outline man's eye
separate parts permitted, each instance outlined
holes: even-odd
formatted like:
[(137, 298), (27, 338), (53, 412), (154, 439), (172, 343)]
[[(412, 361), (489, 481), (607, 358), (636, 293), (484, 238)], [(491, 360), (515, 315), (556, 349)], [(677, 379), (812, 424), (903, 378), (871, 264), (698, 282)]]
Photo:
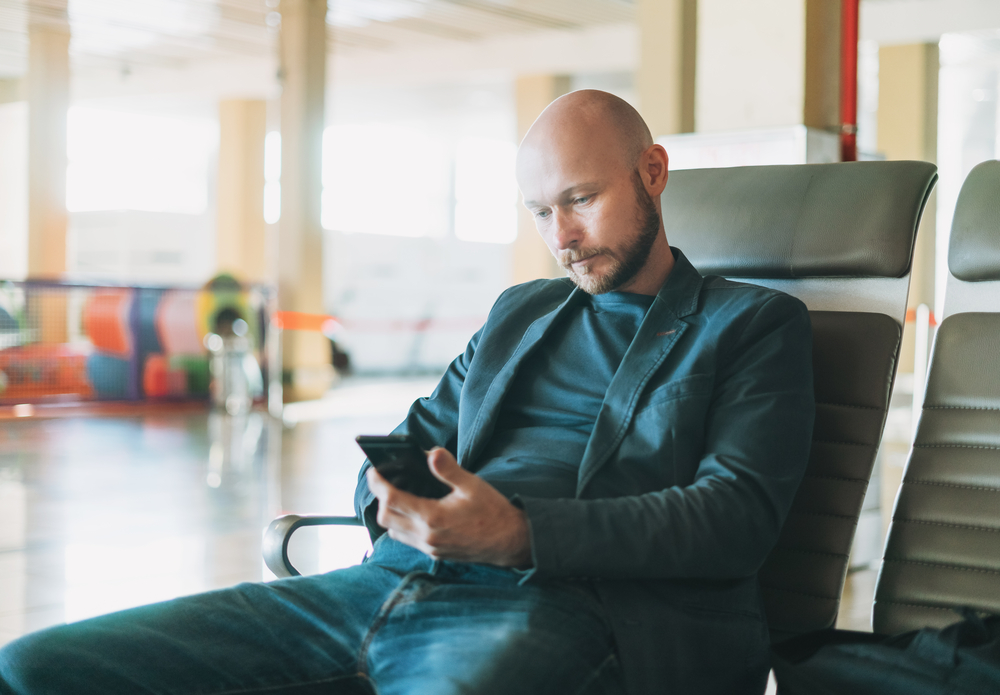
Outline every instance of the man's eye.
[(577, 204), (584, 204), (590, 201), (591, 196), (581, 196), (574, 199), (574, 203)]
[(543, 210), (539, 210), (534, 213), (536, 217), (543, 219), (547, 218), (550, 214), (549, 211)]

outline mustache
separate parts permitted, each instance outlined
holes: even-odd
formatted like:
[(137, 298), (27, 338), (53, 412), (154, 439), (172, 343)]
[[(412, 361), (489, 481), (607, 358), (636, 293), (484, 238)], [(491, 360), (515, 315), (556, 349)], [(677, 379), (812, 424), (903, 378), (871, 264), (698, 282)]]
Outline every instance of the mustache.
[(557, 261), (561, 267), (568, 268), (573, 263), (603, 253), (607, 253), (606, 249), (598, 247), (599, 248), (589, 248), (583, 249), (579, 248), (562, 251), (558, 254)]

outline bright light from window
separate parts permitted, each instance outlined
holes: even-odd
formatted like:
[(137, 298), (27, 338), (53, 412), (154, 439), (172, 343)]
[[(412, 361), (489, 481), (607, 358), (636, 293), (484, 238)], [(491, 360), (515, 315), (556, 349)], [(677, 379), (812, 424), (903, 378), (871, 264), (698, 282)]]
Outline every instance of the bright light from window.
[(264, 216), (266, 223), (271, 224), (275, 223), (280, 219), (281, 209), (281, 189), (280, 185), (281, 165), (281, 136), (279, 131), (270, 131), (265, 138), (264, 167), (265, 182), (264, 193)]
[(517, 235), (517, 191), (514, 170), (516, 147), (509, 141), (469, 137), (461, 139), (456, 150), (455, 177), (455, 234), (458, 239), (479, 242), (512, 243)]
[(124, 210), (201, 214), (207, 209), (209, 160), (217, 144), (217, 123), (206, 119), (185, 119), (75, 107), (68, 112), (67, 151), (68, 157), (66, 205), (69, 211)]
[(448, 210), (450, 186), (450, 162), (445, 144), (414, 128), (376, 124), (372, 125), (338, 125), (327, 128), (324, 134), (323, 155), (323, 191), (322, 223), (325, 228), (346, 232), (357, 232), (412, 237), (441, 237), (449, 230)]

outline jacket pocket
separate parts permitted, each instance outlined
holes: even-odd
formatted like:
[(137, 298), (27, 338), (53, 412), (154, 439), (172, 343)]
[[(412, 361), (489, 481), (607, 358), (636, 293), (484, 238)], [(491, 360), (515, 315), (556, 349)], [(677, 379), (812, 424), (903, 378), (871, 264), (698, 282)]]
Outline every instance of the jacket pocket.
[(648, 407), (667, 401), (700, 393), (710, 393), (713, 387), (714, 380), (712, 374), (693, 374), (658, 385), (641, 397), (638, 405), (640, 409)]

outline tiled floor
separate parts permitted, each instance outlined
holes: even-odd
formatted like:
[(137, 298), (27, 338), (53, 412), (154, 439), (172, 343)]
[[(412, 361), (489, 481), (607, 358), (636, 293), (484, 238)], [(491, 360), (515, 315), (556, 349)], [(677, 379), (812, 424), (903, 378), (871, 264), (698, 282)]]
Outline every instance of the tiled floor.
[[(194, 410), (143, 412), (118, 417), (30, 418), (0, 421), (0, 645), (31, 630), (166, 598), (270, 577), (261, 560), (261, 530), (280, 512), (351, 514), (356, 475), (363, 456), (352, 440), (357, 433), (386, 433), (398, 423), (411, 400), (433, 390), (433, 378), (388, 382), (346, 381), (321, 402), (288, 408), (284, 425), (259, 412), (238, 418)], [(363, 529), (300, 530), (290, 550), (294, 561), (305, 571), (348, 565), (360, 559), (368, 545)], [(866, 629), (873, 581), (873, 572), (852, 573), (843, 606), (841, 627)]]

